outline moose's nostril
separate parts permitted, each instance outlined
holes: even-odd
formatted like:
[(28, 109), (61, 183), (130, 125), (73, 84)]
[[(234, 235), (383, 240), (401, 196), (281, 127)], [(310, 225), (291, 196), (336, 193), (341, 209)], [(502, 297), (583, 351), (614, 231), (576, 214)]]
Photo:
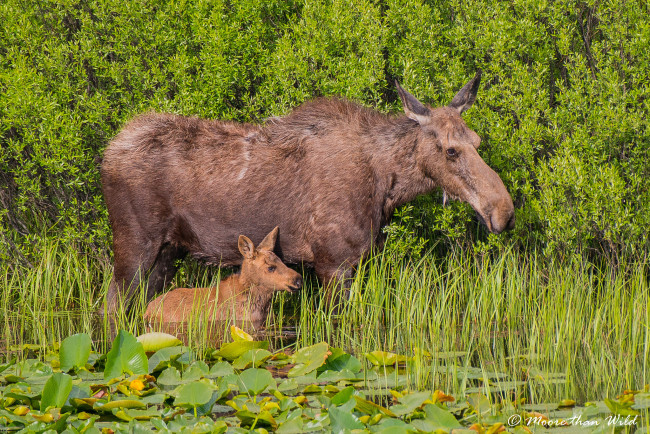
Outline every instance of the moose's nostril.
[(301, 287), (303, 282), (302, 277), (297, 277), (294, 282), (294, 285), (298, 288), (300, 288)]
[(513, 213), (510, 218), (507, 225), (507, 229), (509, 229), (510, 230), (515, 228), (515, 218), (514, 213)]

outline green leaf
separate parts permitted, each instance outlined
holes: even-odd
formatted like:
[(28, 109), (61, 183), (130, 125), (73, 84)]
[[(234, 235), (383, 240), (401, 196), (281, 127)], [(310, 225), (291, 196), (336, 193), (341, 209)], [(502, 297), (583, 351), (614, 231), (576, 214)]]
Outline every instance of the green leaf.
[(267, 349), (269, 345), (268, 341), (249, 341), (243, 340), (222, 345), (219, 351), (215, 352), (213, 355), (216, 357), (221, 357), (227, 360), (232, 361), (239, 357), (249, 350), (261, 348), (262, 349)]
[(213, 365), (210, 369), (209, 373), (207, 375), (208, 378), (222, 377), (233, 374), (234, 370), (231, 364), (227, 362), (218, 362)]
[[(175, 367), (170, 367), (162, 371), (157, 380), (158, 386), (176, 386), (182, 383), (181, 375)], [(168, 390), (170, 389), (166, 388)]]
[(318, 377), (318, 382), (324, 382), (335, 383), (342, 380), (353, 381), (353, 382), (362, 381), (364, 377), (359, 378), (356, 374), (351, 371), (347, 369), (340, 370), (342, 371), (337, 371), (327, 370), (321, 373)]
[(301, 416), (297, 416), (285, 421), (286, 422), (280, 423), (276, 433), (278, 434), (299, 434), (305, 432), (304, 427), (304, 423)]
[(355, 395), (354, 398), (356, 402), (355, 409), (369, 415), (373, 415), (380, 412), (390, 417), (397, 417), (397, 415), (390, 410), (371, 401), (365, 399), (359, 396)]
[(189, 349), (183, 346), (175, 346), (163, 348), (157, 351), (150, 357), (148, 362), (149, 368), (149, 373), (160, 371), (167, 367), (171, 366), (172, 362), (180, 357), (181, 353), (182, 354)]
[(357, 358), (345, 352), (339, 348), (330, 348), (331, 353), (323, 366), (318, 369), (320, 373), (327, 370), (334, 371), (339, 371), (348, 370), (354, 373), (360, 372), (363, 366)]
[(255, 427), (262, 426), (270, 427), (274, 430), (278, 429), (278, 425), (269, 411), (261, 411), (258, 415), (248, 410), (241, 410), (236, 413), (236, 415), (241, 421), (241, 426), (251, 426), (255, 423)]
[(86, 333), (79, 333), (65, 338), (61, 344), (60, 351), (60, 369), (64, 372), (66, 372), (73, 368), (78, 369), (84, 367), (90, 355), (92, 343), (90, 336)]
[(394, 353), (381, 351), (375, 351), (364, 354), (367, 359), (375, 366), (391, 366), (400, 363), (406, 362), (408, 359), (406, 356), (398, 355)]
[(181, 406), (193, 408), (206, 404), (211, 400), (215, 388), (203, 381), (197, 381), (185, 384), (178, 389), (178, 394), (174, 402), (174, 406)]
[(424, 408), (426, 419), (435, 425), (435, 429), (442, 429), (449, 430), (462, 427), (458, 421), (449, 411), (432, 404), (426, 404)]
[(612, 412), (612, 413), (616, 415), (627, 416), (634, 416), (639, 415), (639, 412), (631, 408), (632, 403), (623, 404), (617, 401), (605, 398), (604, 401), (607, 406)]
[(238, 384), (240, 389), (251, 395), (258, 395), (270, 387), (276, 388), (276, 383), (270, 372), (267, 369), (251, 368), (242, 372), (239, 376)]
[(243, 354), (232, 362), (232, 367), (236, 369), (242, 370), (251, 367), (258, 367), (272, 355), (270, 352), (264, 349), (252, 349)]
[(136, 420), (149, 420), (153, 418), (159, 418), (161, 415), (160, 411), (154, 407), (142, 410), (143, 409), (135, 409), (127, 408), (116, 410), (113, 414), (120, 419), (127, 421)]
[(93, 407), (94, 410), (103, 411), (111, 411), (115, 409), (130, 409), (145, 408), (147, 407), (146, 403), (136, 399), (118, 399), (120, 400), (115, 400), (105, 403), (97, 402)]
[(209, 372), (209, 368), (204, 361), (198, 360), (191, 364), (182, 374), (183, 382), (198, 380), (206, 376)]
[(61, 408), (65, 403), (72, 389), (72, 377), (64, 373), (54, 373), (45, 384), (43, 389), (40, 407), (41, 411), (45, 411), (47, 408), (52, 407)]
[(231, 392), (226, 381), (220, 381), (217, 390), (213, 392), (211, 399), (207, 403), (200, 405), (196, 407), (196, 412), (197, 416), (206, 415), (212, 413), (214, 404), (219, 400), (223, 398)]
[(231, 336), (233, 340), (233, 341), (237, 342), (238, 341), (253, 341), (253, 340), (252, 336), (236, 326), (232, 325), (231, 324), (230, 330)]
[(394, 405), (390, 407), (390, 411), (391, 411), (398, 416), (400, 416), (412, 413), (415, 409), (421, 407), (424, 401), (431, 398), (431, 392), (417, 392), (413, 393), (407, 394), (399, 398), (399, 404)]
[(336, 407), (332, 406), (328, 410), (332, 432), (343, 432), (347, 430), (363, 429), (364, 425), (352, 414), (348, 411), (342, 410)]
[(341, 405), (347, 402), (351, 399), (353, 395), (355, 390), (353, 386), (349, 386), (334, 395), (331, 399), (331, 403), (334, 405)]
[(137, 336), (137, 341), (141, 343), (145, 352), (151, 352), (160, 350), (164, 348), (179, 346), (183, 343), (177, 338), (178, 337), (169, 334), (158, 332), (152, 332)]
[(481, 394), (470, 394), (467, 399), (469, 403), (474, 409), (478, 414), (486, 414), (491, 412), (491, 405), (489, 399), (485, 396)]
[(325, 341), (311, 346), (300, 349), (299, 351), (292, 355), (292, 359), (296, 365), (288, 373), (288, 377), (298, 377), (309, 373), (315, 370), (324, 364), (327, 358), (330, 353), (328, 344)]
[(413, 426), (406, 423), (400, 419), (392, 418), (383, 418), (380, 423), (373, 427), (373, 432), (377, 433), (386, 434), (408, 434), (418, 432)]
[(111, 349), (107, 355), (106, 364), (104, 374), (104, 379), (109, 380), (125, 373), (131, 375), (148, 374), (148, 361), (142, 343), (138, 342), (135, 337), (126, 331), (120, 330), (114, 341)]

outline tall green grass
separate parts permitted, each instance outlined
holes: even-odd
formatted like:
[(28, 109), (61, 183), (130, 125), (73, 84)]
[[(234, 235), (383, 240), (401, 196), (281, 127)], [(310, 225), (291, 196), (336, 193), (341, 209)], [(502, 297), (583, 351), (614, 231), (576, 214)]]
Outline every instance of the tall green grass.
[(110, 266), (106, 260), (80, 253), (75, 248), (50, 241), (43, 246), (40, 256), (40, 261), (32, 267), (4, 264), (0, 264), (0, 354), (25, 345), (47, 348), (73, 333), (86, 332), (97, 339), (99, 328), (95, 316), (101, 305), (101, 298), (106, 291), (110, 278)]
[[(616, 266), (597, 266), (582, 258), (548, 260), (540, 255), (506, 251), (486, 257), (459, 251), (445, 257), (427, 254), (416, 262), (394, 261), (382, 252), (359, 264), (357, 275), (351, 282), (349, 301), (334, 309), (324, 304), (316, 280), (307, 273), (305, 288), (300, 296), (279, 296), (268, 329), (275, 333), (295, 327), (298, 347), (324, 341), (356, 354), (362, 361), (364, 353), (380, 350), (413, 357), (406, 367), (408, 387), (416, 389), (437, 388), (459, 396), (477, 392), (540, 403), (570, 398), (583, 402), (614, 396), (628, 388), (637, 389), (650, 382), (650, 301), (647, 261), (634, 259)], [(107, 323), (97, 318), (110, 279), (111, 265), (104, 259), (78, 253), (75, 247), (53, 243), (44, 246), (40, 263), (30, 268), (13, 269), (0, 264), (0, 360), (27, 345), (48, 348), (75, 332), (89, 332), (101, 352), (106, 350)], [(218, 284), (220, 272), (193, 265), (184, 267), (175, 280), (174, 286), (208, 286)], [(146, 302), (141, 296), (132, 313), (119, 312), (118, 325), (136, 334), (147, 330), (141, 316)], [(215, 345), (213, 335), (205, 324), (193, 323), (187, 340), (199, 352)], [(390, 368), (383, 370), (386, 382), (398, 373)]]
[(522, 397), (534, 402), (572, 398), (584, 402), (618, 394), (627, 388), (641, 388), (650, 381), (650, 300), (646, 262), (640, 261), (599, 268), (584, 259), (550, 261), (533, 254), (525, 257), (510, 250), (493, 257), (482, 257), (460, 252), (441, 259), (426, 254), (419, 262), (395, 265), (381, 254), (362, 264), (352, 284), (350, 302), (342, 305), (340, 315), (306, 292), (301, 299), (299, 330), (300, 344), (305, 345), (321, 340), (359, 354), (381, 349), (415, 357), (407, 370), (413, 388), (440, 388), (460, 395), (478, 391), (493, 392), (513, 398)]

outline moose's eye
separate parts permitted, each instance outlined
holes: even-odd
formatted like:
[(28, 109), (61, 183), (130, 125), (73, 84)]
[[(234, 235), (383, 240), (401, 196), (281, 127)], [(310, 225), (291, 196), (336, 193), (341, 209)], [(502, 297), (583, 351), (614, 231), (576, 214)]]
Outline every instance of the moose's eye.
[(268, 269), (269, 272), (273, 272), (275, 271), (277, 267), (275, 266), (269, 266)]
[(448, 156), (453, 157), (457, 155), (457, 152), (455, 148), (450, 148), (446, 151)]

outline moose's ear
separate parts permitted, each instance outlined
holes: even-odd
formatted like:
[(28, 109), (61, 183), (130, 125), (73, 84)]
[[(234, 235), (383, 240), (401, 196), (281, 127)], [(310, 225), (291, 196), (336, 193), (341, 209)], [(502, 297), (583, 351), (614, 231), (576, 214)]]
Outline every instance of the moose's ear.
[(262, 241), (258, 246), (258, 250), (273, 251), (275, 246), (279, 230), (277, 225)]
[(240, 235), (238, 241), (238, 247), (240, 252), (246, 259), (250, 259), (254, 256), (255, 252), (255, 248), (253, 242), (247, 237), (243, 235)]
[(395, 82), (399, 96), (402, 102), (404, 111), (407, 117), (417, 122), (421, 125), (426, 124), (429, 120), (430, 110), (416, 98), (404, 89), (401, 86), (397, 80)]
[(476, 74), (455, 96), (449, 105), (449, 107), (456, 109), (461, 114), (472, 106), (476, 98), (481, 78), (481, 70), (478, 70)]

